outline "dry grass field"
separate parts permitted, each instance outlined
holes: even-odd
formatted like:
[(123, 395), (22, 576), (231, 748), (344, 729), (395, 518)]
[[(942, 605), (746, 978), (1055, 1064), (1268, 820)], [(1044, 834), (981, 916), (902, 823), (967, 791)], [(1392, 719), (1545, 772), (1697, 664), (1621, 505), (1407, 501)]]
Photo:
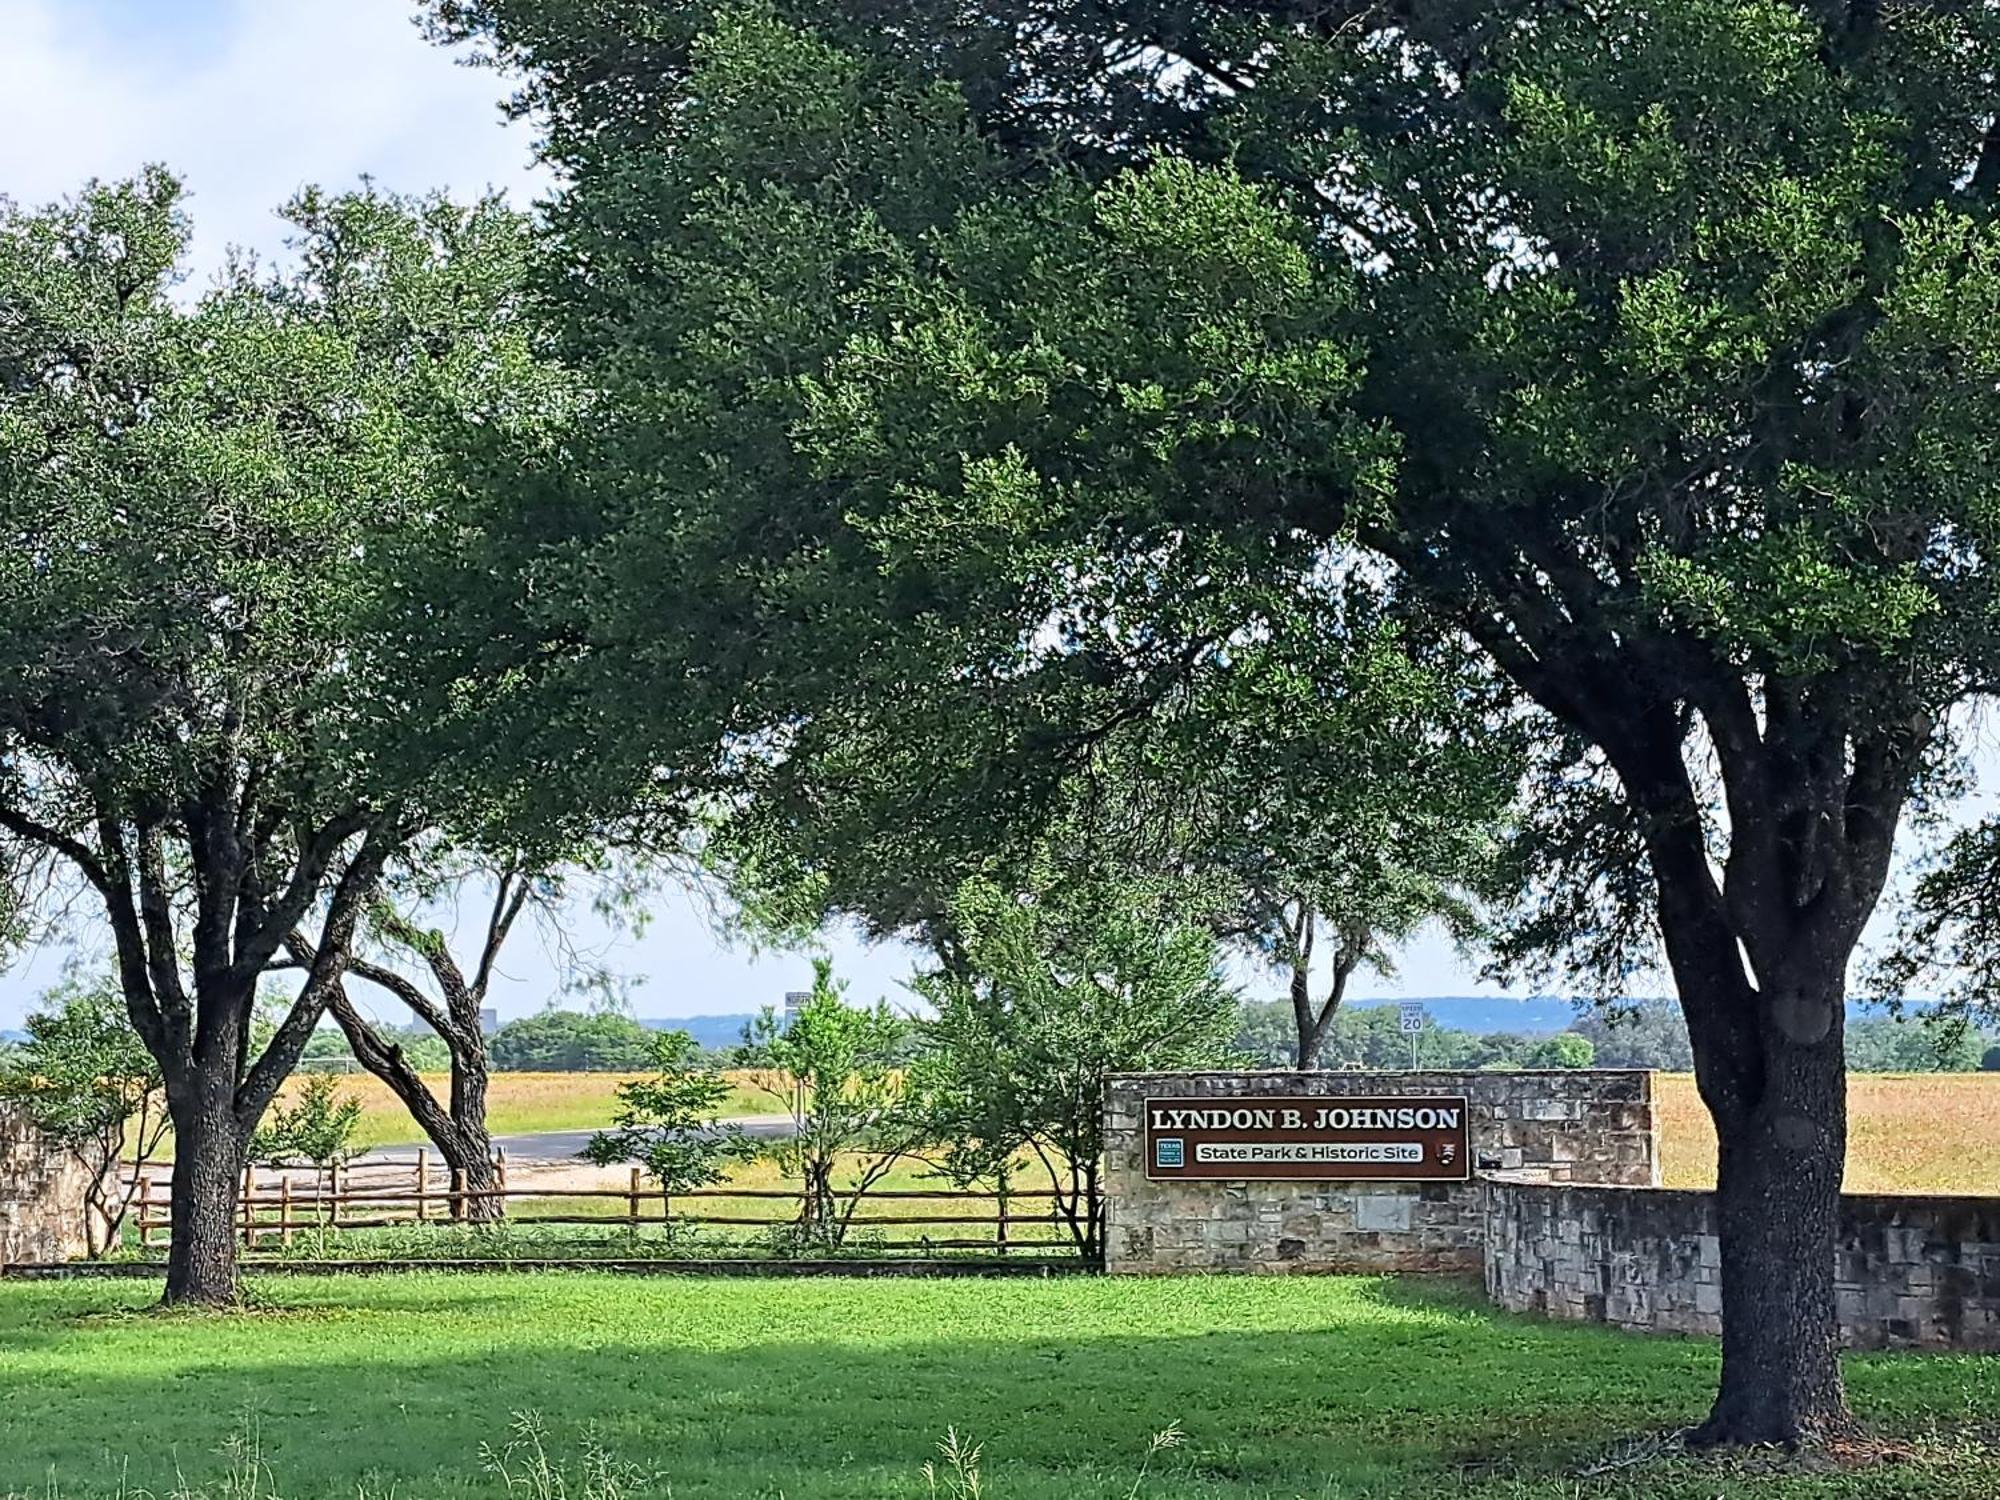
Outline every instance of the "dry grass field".
[[(639, 1075), (606, 1073), (545, 1073), (507, 1072), (493, 1074), (489, 1089), (489, 1127), (495, 1136), (601, 1128), (609, 1125), (615, 1112), (617, 1085)], [(355, 1074), (341, 1078), (341, 1093), (362, 1099), (363, 1111), (354, 1141), (359, 1149), (421, 1142), (421, 1134), (396, 1096), (370, 1074)], [(750, 1083), (748, 1074), (730, 1075), (735, 1088), (724, 1110), (732, 1117), (779, 1112), (782, 1106)], [(448, 1090), (447, 1079), (429, 1079), (441, 1096)], [(286, 1085), (288, 1093), (300, 1084), (296, 1077)]]
[[(2000, 1195), (2000, 1074), (1851, 1075), (1849, 1082), (1850, 1129), (1846, 1188), (1857, 1193), (1916, 1192), (1920, 1193)], [(1666, 1186), (1697, 1188), (1714, 1185), (1714, 1135), (1690, 1074), (1663, 1074), (1656, 1077), (1656, 1107), (1661, 1121), (1663, 1180)]]

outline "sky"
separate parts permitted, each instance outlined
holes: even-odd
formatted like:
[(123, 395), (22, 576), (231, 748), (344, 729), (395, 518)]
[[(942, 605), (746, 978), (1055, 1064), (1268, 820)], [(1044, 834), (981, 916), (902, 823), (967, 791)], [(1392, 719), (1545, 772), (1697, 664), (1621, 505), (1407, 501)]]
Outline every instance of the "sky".
[[(532, 129), (501, 116), (507, 81), (424, 41), (407, 0), (0, 0), (0, 194), (33, 205), (69, 194), (91, 177), (116, 178), (157, 160), (182, 175), (192, 193), (194, 275), (210, 275), (232, 243), (274, 258), (284, 255), (284, 228), (273, 211), (308, 183), (341, 190), (367, 176), (397, 192), (447, 188), (462, 196), (498, 189), (525, 207), (552, 188), (532, 159)], [(699, 900), (669, 893), (638, 940), (609, 933), (585, 911), (574, 915), (574, 942), (635, 982), (630, 1005), (641, 1016), (668, 1017), (750, 1011), (810, 982), (811, 959), (804, 953), (754, 953), (719, 937)], [(1356, 995), (1500, 994), (1442, 939), (1424, 936), (1403, 954), (1395, 977), (1359, 980)], [(913, 955), (895, 945), (871, 948), (838, 931), (824, 942), (855, 998), (903, 1000)], [(560, 966), (551, 945), (529, 934), (509, 952), (493, 999), (506, 1017), (533, 1013), (556, 996)], [(36, 995), (59, 979), (74, 953), (49, 946), (24, 956), (0, 980), (0, 1027), (16, 1026)], [(1271, 981), (1244, 973), (1243, 982), (1272, 993)]]

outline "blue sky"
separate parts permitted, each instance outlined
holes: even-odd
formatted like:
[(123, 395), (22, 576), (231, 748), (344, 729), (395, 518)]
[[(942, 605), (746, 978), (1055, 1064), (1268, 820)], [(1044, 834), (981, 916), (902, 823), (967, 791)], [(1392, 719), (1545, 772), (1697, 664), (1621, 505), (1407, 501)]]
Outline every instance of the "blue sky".
[[(466, 196), (493, 187), (527, 204), (550, 185), (530, 160), (530, 131), (504, 122), (497, 107), (506, 83), (423, 42), (406, 0), (0, 0), (0, 193), (29, 204), (63, 196), (91, 177), (116, 177), (158, 160), (184, 175), (193, 196), (196, 276), (212, 271), (229, 243), (281, 255), (283, 231), (272, 210), (305, 184), (348, 187), (365, 174), (401, 192), (446, 187)], [(693, 900), (669, 896), (642, 940), (613, 939), (587, 913), (577, 916), (577, 940), (640, 982), (631, 999), (639, 1014), (669, 1016), (746, 1010), (772, 1001), (809, 980), (810, 960), (799, 954), (754, 955), (721, 942)], [(1419, 940), (1406, 955), (1396, 981), (1369, 980), (1361, 994), (1494, 993), (1440, 940)], [(827, 944), (856, 996), (900, 998), (911, 955), (899, 949), (871, 949), (835, 933)], [(512, 952), (495, 1000), (509, 1016), (538, 1010), (554, 992), (556, 966), (543, 943), (529, 939)], [(16, 1025), (31, 999), (59, 977), (70, 954), (50, 947), (23, 957), (0, 981), (0, 1026)]]

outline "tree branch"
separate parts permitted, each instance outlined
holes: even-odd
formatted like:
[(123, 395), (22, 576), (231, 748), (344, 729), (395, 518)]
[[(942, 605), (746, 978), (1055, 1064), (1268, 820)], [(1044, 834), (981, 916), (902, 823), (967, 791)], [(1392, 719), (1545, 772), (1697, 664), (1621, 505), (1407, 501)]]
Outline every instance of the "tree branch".
[(108, 895), (110, 887), (110, 877), (104, 865), (88, 846), (75, 839), (4, 806), (0, 806), (0, 827), (22, 838), (51, 849), (76, 865), (94, 887)]

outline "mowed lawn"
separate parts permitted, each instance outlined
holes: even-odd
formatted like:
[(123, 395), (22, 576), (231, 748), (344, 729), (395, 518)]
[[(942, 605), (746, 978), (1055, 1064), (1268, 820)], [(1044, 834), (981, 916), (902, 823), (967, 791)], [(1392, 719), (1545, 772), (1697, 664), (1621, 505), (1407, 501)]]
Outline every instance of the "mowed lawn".
[[(1082, 1500), (1128, 1496), (1340, 1500), (1553, 1500), (1559, 1497), (1838, 1497), (1842, 1500), (1974, 1500), (2000, 1484), (1975, 1440), (2000, 1424), (2000, 1361), (1965, 1357), (1865, 1357), (1848, 1366), (1856, 1404), (1876, 1426), (1916, 1440), (1906, 1461), (1847, 1474), (1769, 1473), (1727, 1465), (1662, 1462), (1576, 1479), (1626, 1439), (1683, 1425), (1700, 1415), (1716, 1372), (1712, 1345), (1496, 1317), (1459, 1289), (1372, 1279), (723, 1280), (623, 1278), (584, 1274), (259, 1280), (259, 1311), (237, 1316), (147, 1314), (150, 1283), (0, 1284), (0, 1494), (224, 1496), (228, 1441), (249, 1434), (268, 1473), (228, 1491), (244, 1500), (501, 1495), (479, 1452), (505, 1440), (510, 1412), (539, 1411), (574, 1500), (581, 1500), (580, 1450), (592, 1440), (652, 1479), (643, 1493), (683, 1500), (877, 1500), (928, 1495), (920, 1468), (949, 1427), (983, 1444), (983, 1493), (995, 1500)], [(1140, 1474), (1152, 1436), (1173, 1427), (1184, 1436)]]
[[(1852, 1193), (1919, 1193), (2000, 1195), (2000, 1073), (1891, 1075), (1855, 1074), (1849, 1076), (1849, 1144), (1845, 1187)], [(1712, 1126), (1689, 1074), (1655, 1075), (1655, 1103), (1661, 1126), (1662, 1175), (1668, 1187), (1702, 1188), (1714, 1185), (1715, 1141)]]

